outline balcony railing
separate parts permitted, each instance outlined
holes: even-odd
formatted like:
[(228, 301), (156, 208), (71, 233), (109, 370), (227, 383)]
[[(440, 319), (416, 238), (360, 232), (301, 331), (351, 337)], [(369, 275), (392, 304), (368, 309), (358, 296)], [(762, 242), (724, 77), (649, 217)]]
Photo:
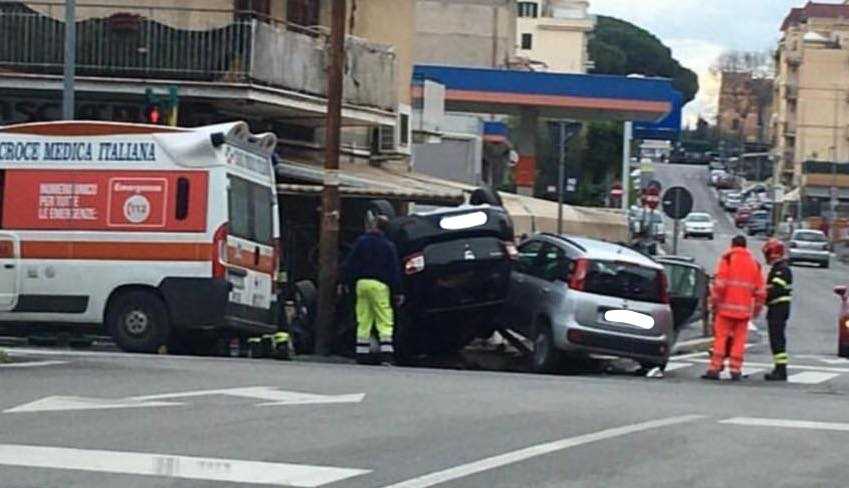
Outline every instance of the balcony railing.
[[(321, 97), (326, 95), (326, 34), (316, 30), (308, 30), (270, 19), (253, 17), (235, 11), (159, 7), (149, 8), (89, 4), (77, 6), (79, 11), (96, 13), (77, 22), (77, 74), (81, 76), (231, 83), (238, 82), (260, 84)], [(0, 72), (59, 75), (63, 70), (65, 25), (61, 20), (61, 4), (32, 2), (0, 3)], [(345, 103), (394, 111), (397, 105), (395, 55), (388, 47), (348, 38), (345, 77)]]

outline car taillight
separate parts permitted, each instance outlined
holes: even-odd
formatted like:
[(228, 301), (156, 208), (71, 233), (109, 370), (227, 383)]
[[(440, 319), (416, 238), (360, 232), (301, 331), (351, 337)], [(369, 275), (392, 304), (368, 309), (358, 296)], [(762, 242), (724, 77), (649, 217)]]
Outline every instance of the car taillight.
[(514, 243), (507, 241), (504, 244), (505, 250), (510, 260), (514, 260), (514, 261), (518, 259), (518, 251)]
[(584, 288), (587, 274), (589, 269), (590, 261), (582, 258), (575, 261), (575, 267), (572, 273), (572, 276), (570, 280), (569, 287), (574, 290), (582, 291)]
[(669, 304), (670, 302), (668, 290), (669, 283), (668, 278), (664, 272), (660, 272), (659, 287), (659, 294), (660, 302), (665, 304)]
[(212, 259), (212, 277), (215, 278), (224, 279), (226, 274), (226, 269), (224, 262), (227, 256), (227, 249), (228, 225), (225, 221), (215, 232), (213, 236)]
[(422, 272), (425, 268), (425, 258), (423, 254), (419, 253), (408, 256), (405, 260), (404, 271), (406, 275), (411, 275), (416, 274)]

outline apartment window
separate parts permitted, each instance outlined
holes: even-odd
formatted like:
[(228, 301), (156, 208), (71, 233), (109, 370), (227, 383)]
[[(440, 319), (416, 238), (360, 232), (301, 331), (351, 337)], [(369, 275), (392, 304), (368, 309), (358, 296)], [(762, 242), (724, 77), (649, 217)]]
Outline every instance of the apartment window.
[(409, 146), (409, 114), (400, 114), (399, 121), (400, 136), (399, 140), (401, 146)]
[(320, 0), (288, 0), (287, 5), (286, 21), (290, 23), (308, 27), (319, 25), (320, 4)]
[(533, 47), (533, 35), (529, 33), (523, 33), (521, 39), (521, 49), (526, 50), (531, 50)]
[(518, 2), (518, 16), (521, 18), (538, 18), (538, 4), (534, 2)]

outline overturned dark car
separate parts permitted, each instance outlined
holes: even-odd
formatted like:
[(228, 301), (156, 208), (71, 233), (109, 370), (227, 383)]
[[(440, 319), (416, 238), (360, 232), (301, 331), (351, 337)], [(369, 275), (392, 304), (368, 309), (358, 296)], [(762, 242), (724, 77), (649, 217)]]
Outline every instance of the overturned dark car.
[[(478, 337), (489, 337), (498, 328), (495, 320), (506, 298), (513, 264), (517, 255), (512, 221), (496, 193), (486, 188), (481, 188), (472, 193), (468, 204), (456, 207), (443, 207), (396, 217), (394, 206), (385, 200), (373, 200), (361, 207), (360, 229), (369, 228), (373, 219), (382, 214), (391, 219), (388, 236), (397, 247), (402, 273), (402, 289), (398, 291), (405, 295), (404, 303), (395, 309), (395, 326), (394, 339), (396, 362), (400, 364), (412, 364), (418, 356), (452, 353), (461, 349)], [(301, 281), (294, 285), (293, 298), (296, 314), (292, 326), (299, 352), (311, 352), (314, 345), (314, 325), (317, 293), (313, 282)], [(336, 336), (333, 345), (333, 353), (341, 355), (353, 355), (356, 334), (355, 299), (350, 290), (340, 297), (337, 305)], [(343, 239), (340, 259), (350, 251), (350, 244)]]
[(390, 225), (389, 237), (396, 245), (402, 261), (404, 303), (396, 312), (395, 342), (396, 360), (400, 363), (407, 363), (418, 355), (454, 352), (464, 347), (477, 337), (489, 337), (496, 329), (495, 318), (506, 299), (513, 262), (517, 256), (511, 219), (501, 206), (480, 205), (463, 207), (442, 209), (394, 219)]

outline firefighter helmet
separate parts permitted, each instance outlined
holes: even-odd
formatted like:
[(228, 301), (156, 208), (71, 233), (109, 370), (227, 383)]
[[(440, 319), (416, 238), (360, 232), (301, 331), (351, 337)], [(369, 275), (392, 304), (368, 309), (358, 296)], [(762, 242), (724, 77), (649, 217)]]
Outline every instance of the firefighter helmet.
[(766, 261), (771, 264), (772, 263), (784, 259), (786, 251), (784, 243), (777, 239), (772, 238), (765, 243), (762, 250)]

